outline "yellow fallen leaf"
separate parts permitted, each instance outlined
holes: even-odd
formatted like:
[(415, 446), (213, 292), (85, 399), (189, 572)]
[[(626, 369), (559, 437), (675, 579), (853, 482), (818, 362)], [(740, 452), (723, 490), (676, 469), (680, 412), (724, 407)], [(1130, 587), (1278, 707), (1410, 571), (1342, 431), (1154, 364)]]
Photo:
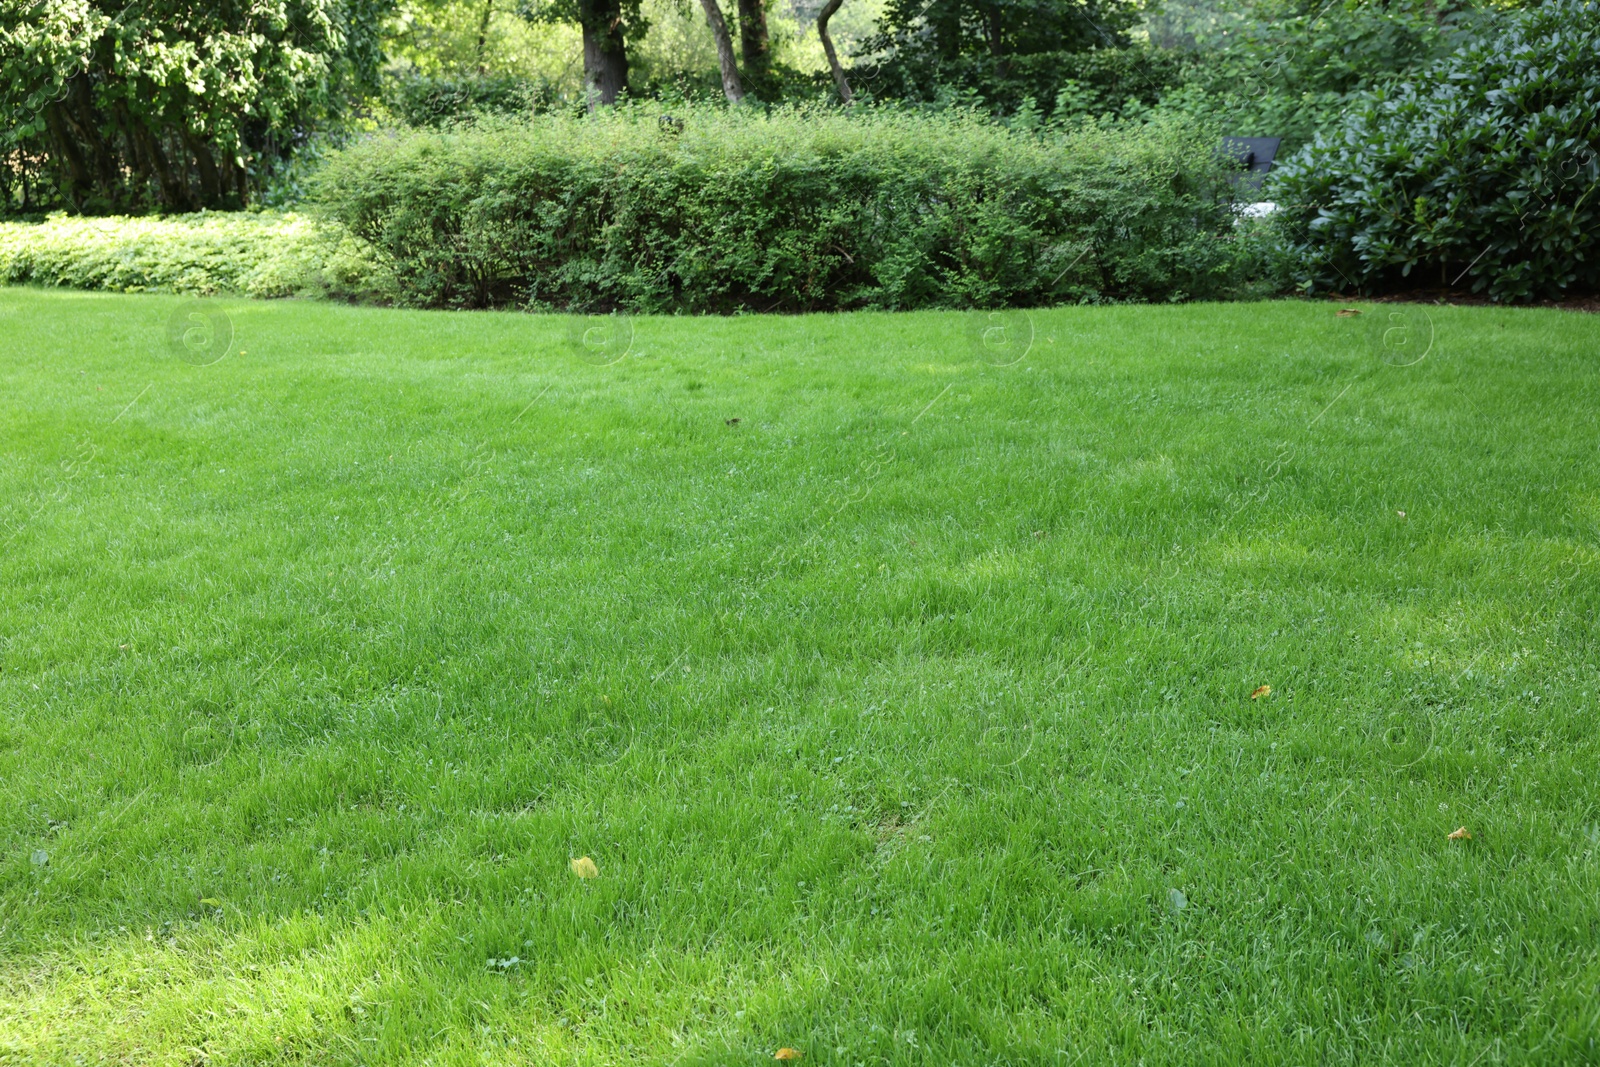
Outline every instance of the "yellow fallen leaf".
[(1256, 688), (1250, 695), (1250, 699), (1255, 700), (1262, 697), (1270, 695), (1272, 691), (1272, 686), (1265, 684)]
[(795, 1049), (788, 1047), (782, 1047), (774, 1054), (774, 1058), (781, 1061), (788, 1061), (797, 1060), (802, 1057), (802, 1053)]
[(598, 869), (596, 864), (588, 855), (570, 860), (570, 865), (574, 874), (583, 879), (590, 879), (598, 877)]
[(1358, 309), (1350, 308), (1341, 308), (1336, 313), (1336, 317), (1347, 317), (1356, 316), (1362, 313)]
[(1454, 841), (1459, 840), (1472, 840), (1472, 835), (1466, 827), (1462, 826), (1448, 835), (1448, 840)]

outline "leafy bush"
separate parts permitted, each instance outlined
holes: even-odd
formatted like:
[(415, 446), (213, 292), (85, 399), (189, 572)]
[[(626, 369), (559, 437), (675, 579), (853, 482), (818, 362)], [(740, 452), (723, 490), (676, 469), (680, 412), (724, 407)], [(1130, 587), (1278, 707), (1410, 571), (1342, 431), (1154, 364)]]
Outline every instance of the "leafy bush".
[(527, 306), (699, 311), (1021, 305), (1064, 301), (1167, 300), (1224, 295), (1239, 286), (1242, 268), (1225, 181), (1215, 156), (1215, 134), (1198, 127), (1077, 128), (1040, 135), (1007, 128), (970, 112), (915, 114), (877, 110), (679, 111), (683, 132), (639, 107), (590, 117), (544, 116), (527, 123), (374, 136), (335, 155), (320, 176), (319, 197), (328, 212), (378, 249), (393, 266), (402, 302), (427, 306)]
[(229, 292), (265, 297), (301, 294), (373, 299), (384, 295), (384, 273), (361, 244), (342, 231), (293, 214), (204, 212), (186, 216), (75, 218), (57, 214), (43, 223), (0, 223), (0, 283), (27, 283), (132, 292), (156, 290), (201, 294)]
[(386, 102), (396, 118), (407, 125), (422, 127), (440, 127), (455, 121), (489, 115), (517, 115), (549, 110), (564, 103), (559, 92), (548, 82), (511, 75), (496, 74), (434, 77), (406, 73), (393, 78), (386, 89)]
[[(1229, 134), (1283, 137), (1285, 153), (1309, 143), (1316, 134), (1339, 125), (1351, 94), (1402, 82), (1476, 33), (1483, 18), (1477, 8), (1422, 0), (1255, 0), (1247, 8), (1226, 13), (1204, 4), (1205, 16), (1187, 33), (1175, 24), (1159, 36), (1182, 45), (1183, 72), (1160, 106), (1225, 122)], [(1179, 5), (1168, 4), (1169, 16)]]
[[(1027, 97), (1048, 108), (1066, 82), (1094, 83), (1096, 73), (1114, 74), (1144, 5), (1130, 0), (942, 0), (885, 0), (876, 33), (866, 39), (859, 54), (870, 58), (870, 67), (851, 79), (877, 98), (928, 102), (949, 94), (974, 94), (991, 111), (1011, 112)], [(1077, 57), (1094, 51), (1111, 56), (1082, 63)], [(1136, 61), (1156, 54), (1147, 50), (1131, 50)], [(1111, 70), (1102, 72), (1097, 67), (1108, 63)]]
[(933, 103), (952, 98), (977, 105), (998, 114), (1011, 115), (1034, 106), (1053, 119), (1122, 113), (1152, 106), (1181, 79), (1182, 57), (1177, 51), (1146, 47), (1098, 48), (1075, 52), (1051, 51), (1007, 57), (1003, 64), (988, 56), (936, 57), (917, 52), (903, 52), (878, 65), (862, 67), (851, 73), (852, 85), (877, 98)]
[(1272, 185), (1306, 290), (1354, 288), (1367, 291), (1468, 282), (1472, 290), (1505, 302), (1557, 296), (1569, 291), (1593, 291), (1600, 283), (1600, 54), (1600, 4), (1592, 0), (1555, 0), (1542, 6), (1508, 14), (1498, 32), (1468, 43), (1403, 86), (1359, 96), (1341, 130), (1318, 138), (1278, 174)]

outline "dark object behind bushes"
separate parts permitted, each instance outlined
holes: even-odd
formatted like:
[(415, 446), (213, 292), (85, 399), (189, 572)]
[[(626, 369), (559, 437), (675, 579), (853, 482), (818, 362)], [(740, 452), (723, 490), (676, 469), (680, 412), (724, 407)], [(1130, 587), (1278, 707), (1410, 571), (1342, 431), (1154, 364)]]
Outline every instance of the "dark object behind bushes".
[(1239, 284), (1242, 265), (1212, 131), (1154, 126), (1116, 131), (1093, 128), (1044, 137), (1013, 131), (966, 112), (920, 115), (872, 111), (686, 112), (683, 134), (664, 135), (655, 113), (642, 108), (586, 117), (545, 116), (528, 123), (374, 137), (335, 156), (320, 178), (323, 207), (390, 259), (406, 304), (445, 307), (527, 306), (648, 311), (710, 311), (1028, 305), (1062, 301), (1165, 300), (1226, 295)]
[(1457, 285), (1508, 302), (1600, 289), (1600, 3), (1561, 0), (1505, 16), (1504, 28), (1458, 50), (1403, 87), (1362, 97), (1341, 131), (1316, 139), (1269, 186), (1282, 206), (1292, 251), (1301, 264), (1301, 283), (1307, 290), (1386, 290)]

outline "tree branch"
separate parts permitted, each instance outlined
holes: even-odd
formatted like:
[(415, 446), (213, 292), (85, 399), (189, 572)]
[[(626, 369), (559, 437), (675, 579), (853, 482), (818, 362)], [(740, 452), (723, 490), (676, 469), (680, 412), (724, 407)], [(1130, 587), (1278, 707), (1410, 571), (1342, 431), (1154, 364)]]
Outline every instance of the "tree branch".
[(701, 0), (701, 4), (715, 41), (721, 72), (724, 93), (730, 103), (738, 104), (743, 101), (744, 93), (727, 25), (717, 0)]
[(828, 30), (829, 21), (842, 5), (842, 0), (828, 0), (817, 17), (817, 29), (835, 82), (843, 102), (849, 106), (853, 101), (853, 95), (843, 68), (838, 58), (834, 44)]

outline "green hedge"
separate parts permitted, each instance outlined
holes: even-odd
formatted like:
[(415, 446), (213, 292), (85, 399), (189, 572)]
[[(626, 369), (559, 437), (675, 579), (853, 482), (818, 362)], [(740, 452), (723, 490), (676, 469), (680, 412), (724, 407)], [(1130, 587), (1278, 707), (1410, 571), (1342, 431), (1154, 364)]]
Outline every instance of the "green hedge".
[(53, 216), (43, 223), (0, 223), (0, 281), (122, 291), (170, 291), (205, 295), (226, 292), (263, 297), (318, 295), (354, 299), (383, 299), (387, 294), (387, 274), (368, 249), (343, 231), (295, 214), (203, 212), (169, 217), (83, 217)]
[(1230, 295), (1240, 289), (1245, 268), (1213, 131), (1173, 125), (1038, 132), (1010, 129), (971, 113), (912, 114), (885, 110), (679, 110), (681, 128), (638, 106), (590, 117), (544, 116), (517, 124), (490, 121), (470, 128), (375, 135), (334, 155), (319, 176), (316, 194), (326, 211), (381, 252), (393, 269), (400, 301), (417, 306), (506, 306), (701, 312), (1030, 305), (1067, 301), (1166, 300)]
[(1367, 94), (1355, 101), (1341, 129), (1318, 139), (1273, 178), (1270, 194), (1283, 207), (1278, 224), (1284, 226), (1306, 290), (1376, 290), (1462, 286), (1507, 302), (1600, 290), (1600, 30), (1600, 4), (1590, 0), (1558, 0), (1503, 16), (1500, 25), (1396, 89)]

